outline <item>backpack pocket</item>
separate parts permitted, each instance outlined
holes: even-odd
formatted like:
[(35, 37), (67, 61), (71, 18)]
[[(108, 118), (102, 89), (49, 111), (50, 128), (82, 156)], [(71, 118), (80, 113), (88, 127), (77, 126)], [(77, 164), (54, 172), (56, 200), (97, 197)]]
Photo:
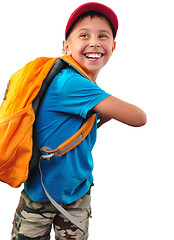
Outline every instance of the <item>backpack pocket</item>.
[(35, 115), (31, 104), (23, 109), (1, 120), (0, 125), (0, 180), (8, 184), (13, 187), (18, 187), (26, 180), (28, 176), (29, 164), (32, 154), (32, 150), (33, 142), (32, 138), (33, 130), (33, 124), (35, 119)]

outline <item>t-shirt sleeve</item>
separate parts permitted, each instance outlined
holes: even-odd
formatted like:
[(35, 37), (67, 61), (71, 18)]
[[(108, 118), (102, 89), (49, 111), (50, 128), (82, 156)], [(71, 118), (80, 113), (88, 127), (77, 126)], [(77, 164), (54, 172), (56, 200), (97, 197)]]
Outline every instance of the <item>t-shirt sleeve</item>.
[(78, 74), (73, 74), (75, 75), (71, 77), (61, 84), (57, 84), (59, 85), (57, 91), (55, 91), (57, 94), (57, 102), (56, 106), (58, 111), (62, 111), (66, 113), (74, 114), (79, 115), (84, 118), (86, 118), (89, 111), (97, 104), (104, 99), (110, 95), (103, 90), (95, 83), (94, 83)]

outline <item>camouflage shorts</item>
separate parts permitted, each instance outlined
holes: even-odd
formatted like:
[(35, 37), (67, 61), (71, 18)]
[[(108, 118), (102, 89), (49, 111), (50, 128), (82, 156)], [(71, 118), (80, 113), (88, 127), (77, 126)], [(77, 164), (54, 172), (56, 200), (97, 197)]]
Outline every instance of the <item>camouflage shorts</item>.
[(80, 230), (68, 220), (49, 202), (33, 202), (23, 190), (21, 196), (19, 204), (16, 211), (13, 223), (13, 227), (11, 240), (50, 240), (50, 232), (53, 225), (55, 232), (55, 239), (64, 240), (68, 239), (77, 240), (84, 240), (88, 239), (88, 234), (89, 218), (91, 214), (90, 200), (91, 201), (90, 191), (84, 196), (73, 203), (68, 205), (62, 205), (65, 209), (79, 221), (84, 225), (86, 230), (85, 233)]

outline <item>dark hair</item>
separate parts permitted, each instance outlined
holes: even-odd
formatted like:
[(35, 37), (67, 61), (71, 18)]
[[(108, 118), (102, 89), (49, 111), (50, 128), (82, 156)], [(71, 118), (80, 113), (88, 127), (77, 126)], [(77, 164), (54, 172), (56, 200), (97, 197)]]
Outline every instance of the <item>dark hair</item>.
[(91, 17), (91, 19), (97, 16), (98, 17), (102, 18), (104, 17), (108, 21), (112, 31), (113, 35), (113, 37), (114, 37), (116, 33), (114, 28), (112, 24), (108, 18), (103, 14), (99, 12), (93, 11), (89, 11), (87, 12), (86, 12), (81, 15), (76, 19), (67, 32), (66, 36), (66, 40), (68, 38), (72, 30), (77, 22), (89, 16)]

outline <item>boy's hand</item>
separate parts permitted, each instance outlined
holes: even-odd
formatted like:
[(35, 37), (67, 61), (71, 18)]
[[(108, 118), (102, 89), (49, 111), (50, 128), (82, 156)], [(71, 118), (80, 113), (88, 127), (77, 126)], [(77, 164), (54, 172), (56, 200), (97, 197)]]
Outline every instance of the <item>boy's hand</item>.
[(99, 115), (97, 124), (97, 128), (101, 127), (102, 125), (110, 120), (111, 120), (111, 118), (104, 115)]

